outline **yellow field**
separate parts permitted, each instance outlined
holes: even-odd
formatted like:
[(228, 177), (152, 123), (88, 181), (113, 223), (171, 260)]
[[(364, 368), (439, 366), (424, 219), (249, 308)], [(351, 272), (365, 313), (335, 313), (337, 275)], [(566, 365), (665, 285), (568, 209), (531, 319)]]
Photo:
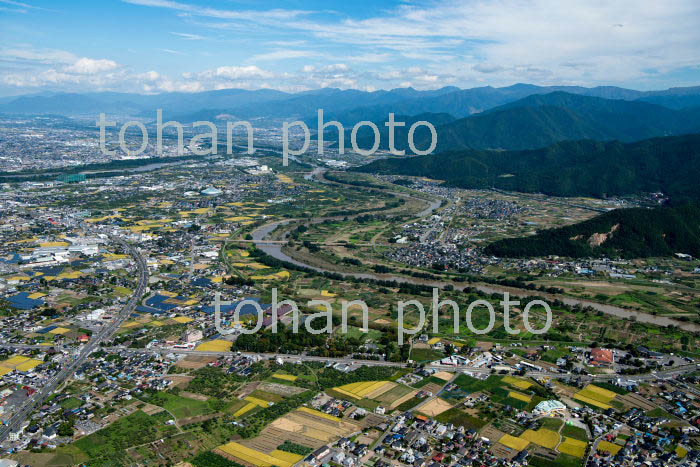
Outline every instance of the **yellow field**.
[(218, 351), (216, 352), (225, 351), (229, 351), (233, 344), (232, 342), (219, 339), (203, 343), (197, 346), (195, 350), (200, 351)]
[(551, 430), (545, 429), (543, 428), (536, 431), (531, 430), (527, 430), (519, 437), (521, 438), (539, 445), (548, 449), (552, 449), (559, 443), (560, 437), (558, 433)]
[(250, 396), (248, 396), (244, 398), (244, 400), (250, 403), (252, 403), (263, 408), (268, 408), (271, 404), (270, 402), (265, 400)]
[(273, 378), (289, 381), (295, 381), (299, 378), (298, 377), (293, 375), (281, 374), (277, 373), (272, 375)]
[(270, 452), (270, 456), (278, 459), (285, 463), (288, 463), (292, 465), (296, 463), (301, 460), (304, 456), (297, 454), (280, 450), (275, 450)]
[(76, 271), (72, 272), (68, 272), (62, 273), (57, 276), (58, 279), (78, 279), (82, 277), (83, 275), (84, 274), (79, 271)]
[(33, 359), (29, 359), (29, 360), (20, 364), (16, 366), (16, 370), (18, 371), (25, 372), (33, 370), (35, 368), (45, 362), (42, 362), (44, 361)]
[(125, 323), (120, 327), (125, 328), (130, 328), (138, 326), (142, 324), (142, 323), (135, 321), (131, 321), (126, 323)]
[(392, 383), (388, 381), (369, 381), (363, 382), (353, 383), (334, 388), (332, 389), (342, 394), (347, 395), (356, 399), (362, 399), (367, 395), (377, 390), (388, 383)]
[(280, 271), (280, 272), (268, 275), (263, 275), (265, 276), (260, 275), (252, 276), (251, 278), (255, 280), (285, 280), (290, 278), (291, 274), (287, 271)]
[(287, 184), (292, 184), (294, 183), (292, 178), (287, 175), (283, 174), (277, 174), (277, 177), (280, 182)]
[(62, 327), (58, 327), (48, 332), (51, 334), (60, 335), (70, 332), (70, 329)]
[(39, 292), (35, 292), (37, 293), (30, 294), (28, 297), (28, 298), (33, 299), (38, 299), (43, 297), (47, 295), (46, 294)]
[(528, 403), (532, 401), (532, 396), (524, 394), (514, 391), (510, 391), (508, 395), (512, 398), (523, 401)]
[(581, 395), (577, 393), (577, 394), (574, 395), (574, 399), (575, 399), (600, 408), (606, 410), (613, 407), (611, 405), (603, 403), (597, 400)]
[(1, 364), (5, 366), (9, 366), (12, 367), (29, 360), (29, 358), (27, 357), (16, 355), (0, 363)]
[(498, 442), (508, 447), (516, 450), (521, 451), (526, 448), (530, 441), (524, 440), (524, 439), (507, 434), (505, 434)]
[(40, 247), (46, 248), (51, 247), (66, 247), (70, 245), (68, 242), (55, 241), (57, 242), (48, 242), (40, 243)]
[(617, 395), (615, 392), (590, 384), (585, 387), (585, 388), (574, 395), (574, 399), (578, 400), (603, 409), (607, 409), (612, 407), (610, 403)]
[(620, 451), (622, 447), (616, 444), (608, 442), (609, 441), (601, 441), (598, 446), (597, 450), (601, 452), (609, 452), (615, 455)]
[(594, 393), (605, 399), (610, 400), (614, 399), (618, 395), (614, 392), (597, 386), (590, 384), (584, 388), (584, 391), (589, 391)]
[(257, 407), (257, 404), (251, 403), (253, 402), (248, 402), (247, 404), (233, 414), (234, 417), (240, 417)]
[(585, 455), (587, 444), (586, 442), (567, 437), (564, 437), (564, 441), (560, 444), (558, 448), (559, 452), (581, 458)]
[(9, 373), (13, 370), (24, 372), (29, 371), (44, 363), (43, 361), (23, 356), (15, 356), (0, 362), (0, 376), (4, 376), (4, 375)]
[(316, 410), (306, 407), (301, 407), (297, 410), (300, 412), (308, 413), (316, 416), (324, 418), (328, 420), (335, 421), (339, 422), (341, 419), (332, 415)]
[(129, 258), (129, 255), (125, 254), (106, 253), (102, 255), (105, 259), (106, 260), (111, 261), (127, 259)]
[(502, 378), (502, 381), (505, 383), (523, 390), (530, 388), (534, 384), (527, 381), (507, 375)]
[(441, 341), (441, 338), (437, 337), (436, 337), (429, 339), (427, 343), (428, 345), (432, 345), (436, 344)]
[(259, 467), (270, 467), (274, 466), (283, 467), (290, 467), (300, 460), (303, 456), (287, 453), (281, 454), (281, 451), (273, 451), (274, 455), (263, 453), (235, 442), (232, 442), (221, 446), (217, 449), (236, 457), (246, 462)]
[(194, 319), (189, 317), (183, 316), (176, 316), (178, 317), (174, 317), (173, 320), (179, 323), (184, 324), (194, 321)]

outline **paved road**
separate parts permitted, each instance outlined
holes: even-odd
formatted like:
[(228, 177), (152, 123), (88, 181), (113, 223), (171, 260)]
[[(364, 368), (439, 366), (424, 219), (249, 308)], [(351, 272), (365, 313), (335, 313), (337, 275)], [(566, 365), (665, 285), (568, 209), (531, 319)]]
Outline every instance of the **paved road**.
[[(108, 352), (125, 352), (133, 354), (188, 355), (220, 357), (249, 356), (255, 356), (265, 359), (274, 359), (279, 358), (286, 363), (294, 363), (299, 361), (306, 362), (338, 363), (351, 365), (355, 364), (369, 366), (400, 367), (408, 367), (409, 364), (402, 362), (390, 362), (379, 360), (365, 360), (343, 357), (337, 358), (303, 355), (295, 355), (275, 353), (238, 352), (224, 351), (202, 351), (178, 349), (134, 349), (123, 347), (111, 347), (102, 349)], [(692, 364), (675, 366), (671, 369), (648, 374), (634, 375), (601, 374), (591, 375), (578, 375), (571, 373), (563, 373), (548, 371), (528, 371), (527, 376), (537, 378), (556, 378), (579, 377), (583, 380), (596, 381), (608, 381), (621, 377), (627, 380), (642, 381), (670, 378), (689, 372), (694, 371), (700, 368), (700, 364)], [(426, 368), (448, 371), (467, 372), (478, 374), (491, 374), (493, 370), (487, 367), (474, 367), (462, 365), (446, 365), (438, 363), (426, 364)]]
[(18, 430), (31, 413), (38, 407), (68, 378), (84, 363), (91, 353), (97, 349), (100, 343), (111, 337), (119, 327), (133, 312), (145, 292), (148, 281), (148, 268), (145, 260), (135, 248), (120, 238), (112, 236), (111, 240), (119, 244), (132, 256), (136, 263), (138, 271), (138, 285), (132, 296), (119, 313), (110, 323), (93, 336), (89, 343), (82, 347), (78, 355), (66, 366), (47, 382), (44, 386), (28, 399), (25, 403), (10, 419), (5, 426), (0, 428), (0, 444), (6, 439), (11, 432)]

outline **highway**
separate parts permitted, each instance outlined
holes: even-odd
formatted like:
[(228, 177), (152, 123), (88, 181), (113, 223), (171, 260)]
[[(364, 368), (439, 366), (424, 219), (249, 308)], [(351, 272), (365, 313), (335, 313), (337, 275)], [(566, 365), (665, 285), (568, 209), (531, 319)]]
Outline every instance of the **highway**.
[(148, 270), (146, 262), (138, 250), (117, 236), (109, 236), (112, 241), (121, 245), (132, 257), (136, 263), (138, 271), (138, 284), (132, 296), (119, 313), (111, 322), (97, 333), (86, 345), (82, 347), (79, 353), (67, 366), (62, 369), (49, 381), (26, 401), (22, 408), (17, 411), (4, 426), (0, 427), (0, 443), (4, 442), (11, 432), (18, 430), (31, 413), (45, 401), (65, 380), (72, 376), (75, 372), (99, 346), (101, 342), (111, 337), (113, 334), (132, 313), (145, 293), (148, 281)]

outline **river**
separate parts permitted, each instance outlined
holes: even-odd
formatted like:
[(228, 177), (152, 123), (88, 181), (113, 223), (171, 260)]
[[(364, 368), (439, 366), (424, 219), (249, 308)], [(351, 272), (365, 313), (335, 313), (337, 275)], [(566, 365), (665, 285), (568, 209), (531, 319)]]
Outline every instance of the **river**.
[[(310, 265), (291, 257), (282, 251), (283, 244), (271, 243), (265, 241), (270, 234), (280, 226), (293, 222), (294, 218), (264, 225), (251, 232), (256, 247), (273, 257), (289, 263), (323, 273), (335, 273), (347, 278), (366, 279), (382, 281), (395, 281), (399, 283), (408, 283), (442, 288), (446, 285), (451, 285), (456, 288), (473, 287), (485, 293), (502, 295), (507, 292), (513, 297), (524, 298), (537, 296), (542, 297), (549, 301), (559, 300), (567, 305), (589, 307), (615, 317), (625, 319), (634, 318), (637, 322), (662, 326), (674, 325), (684, 330), (694, 332), (700, 332), (700, 325), (690, 322), (686, 322), (667, 317), (654, 315), (647, 313), (624, 309), (616, 306), (604, 304), (562, 295), (557, 295), (509, 287), (487, 284), (480, 284), (462, 283), (451, 281), (438, 281), (386, 274), (380, 274), (368, 272), (349, 273), (332, 270)], [(440, 200), (421, 200), (428, 203), (427, 207), (418, 213), (417, 217), (425, 217), (431, 214), (442, 205)], [(313, 219), (313, 224), (327, 220), (335, 220), (339, 217), (324, 217)], [(310, 174), (310, 179), (323, 173), (317, 169)], [(402, 196), (409, 196), (405, 194), (393, 193)]]

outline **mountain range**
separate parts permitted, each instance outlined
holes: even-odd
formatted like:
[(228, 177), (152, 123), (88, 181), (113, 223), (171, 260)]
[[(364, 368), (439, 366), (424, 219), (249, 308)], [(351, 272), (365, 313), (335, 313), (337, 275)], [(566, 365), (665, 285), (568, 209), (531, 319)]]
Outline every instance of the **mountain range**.
[(76, 93), (43, 93), (0, 99), (0, 112), (10, 114), (55, 114), (93, 117), (97, 111), (120, 116), (152, 116), (158, 108), (163, 109), (166, 117), (185, 122), (225, 115), (231, 118), (309, 118), (315, 116), (317, 108), (323, 108), (328, 120), (335, 119), (347, 125), (363, 120), (375, 121), (386, 118), (389, 112), (404, 115), (417, 115), (423, 113), (447, 113), (458, 119), (486, 111), (534, 95), (561, 91), (571, 94), (612, 99), (655, 103), (669, 108), (682, 109), (700, 105), (700, 87), (673, 88), (661, 91), (640, 91), (608, 86), (589, 88), (574, 86), (539, 86), (528, 84), (517, 84), (512, 86), (497, 88), (489, 86), (466, 89), (446, 87), (435, 90), (421, 91), (410, 88), (377, 91), (343, 90), (332, 88), (290, 93), (268, 89), (255, 90), (227, 89), (194, 93), (175, 92), (155, 94), (145, 94), (106, 92)]
[[(436, 152), (465, 148), (484, 149), (503, 149), (508, 150), (540, 148), (560, 141), (570, 140), (591, 139), (599, 141), (614, 140), (629, 142), (655, 137), (700, 132), (700, 107), (672, 109), (660, 105), (637, 100), (607, 99), (557, 91), (547, 94), (535, 94), (475, 115), (445, 124), (437, 128), (438, 140)], [(416, 143), (417, 148), (425, 148), (431, 144), (428, 139)]]

